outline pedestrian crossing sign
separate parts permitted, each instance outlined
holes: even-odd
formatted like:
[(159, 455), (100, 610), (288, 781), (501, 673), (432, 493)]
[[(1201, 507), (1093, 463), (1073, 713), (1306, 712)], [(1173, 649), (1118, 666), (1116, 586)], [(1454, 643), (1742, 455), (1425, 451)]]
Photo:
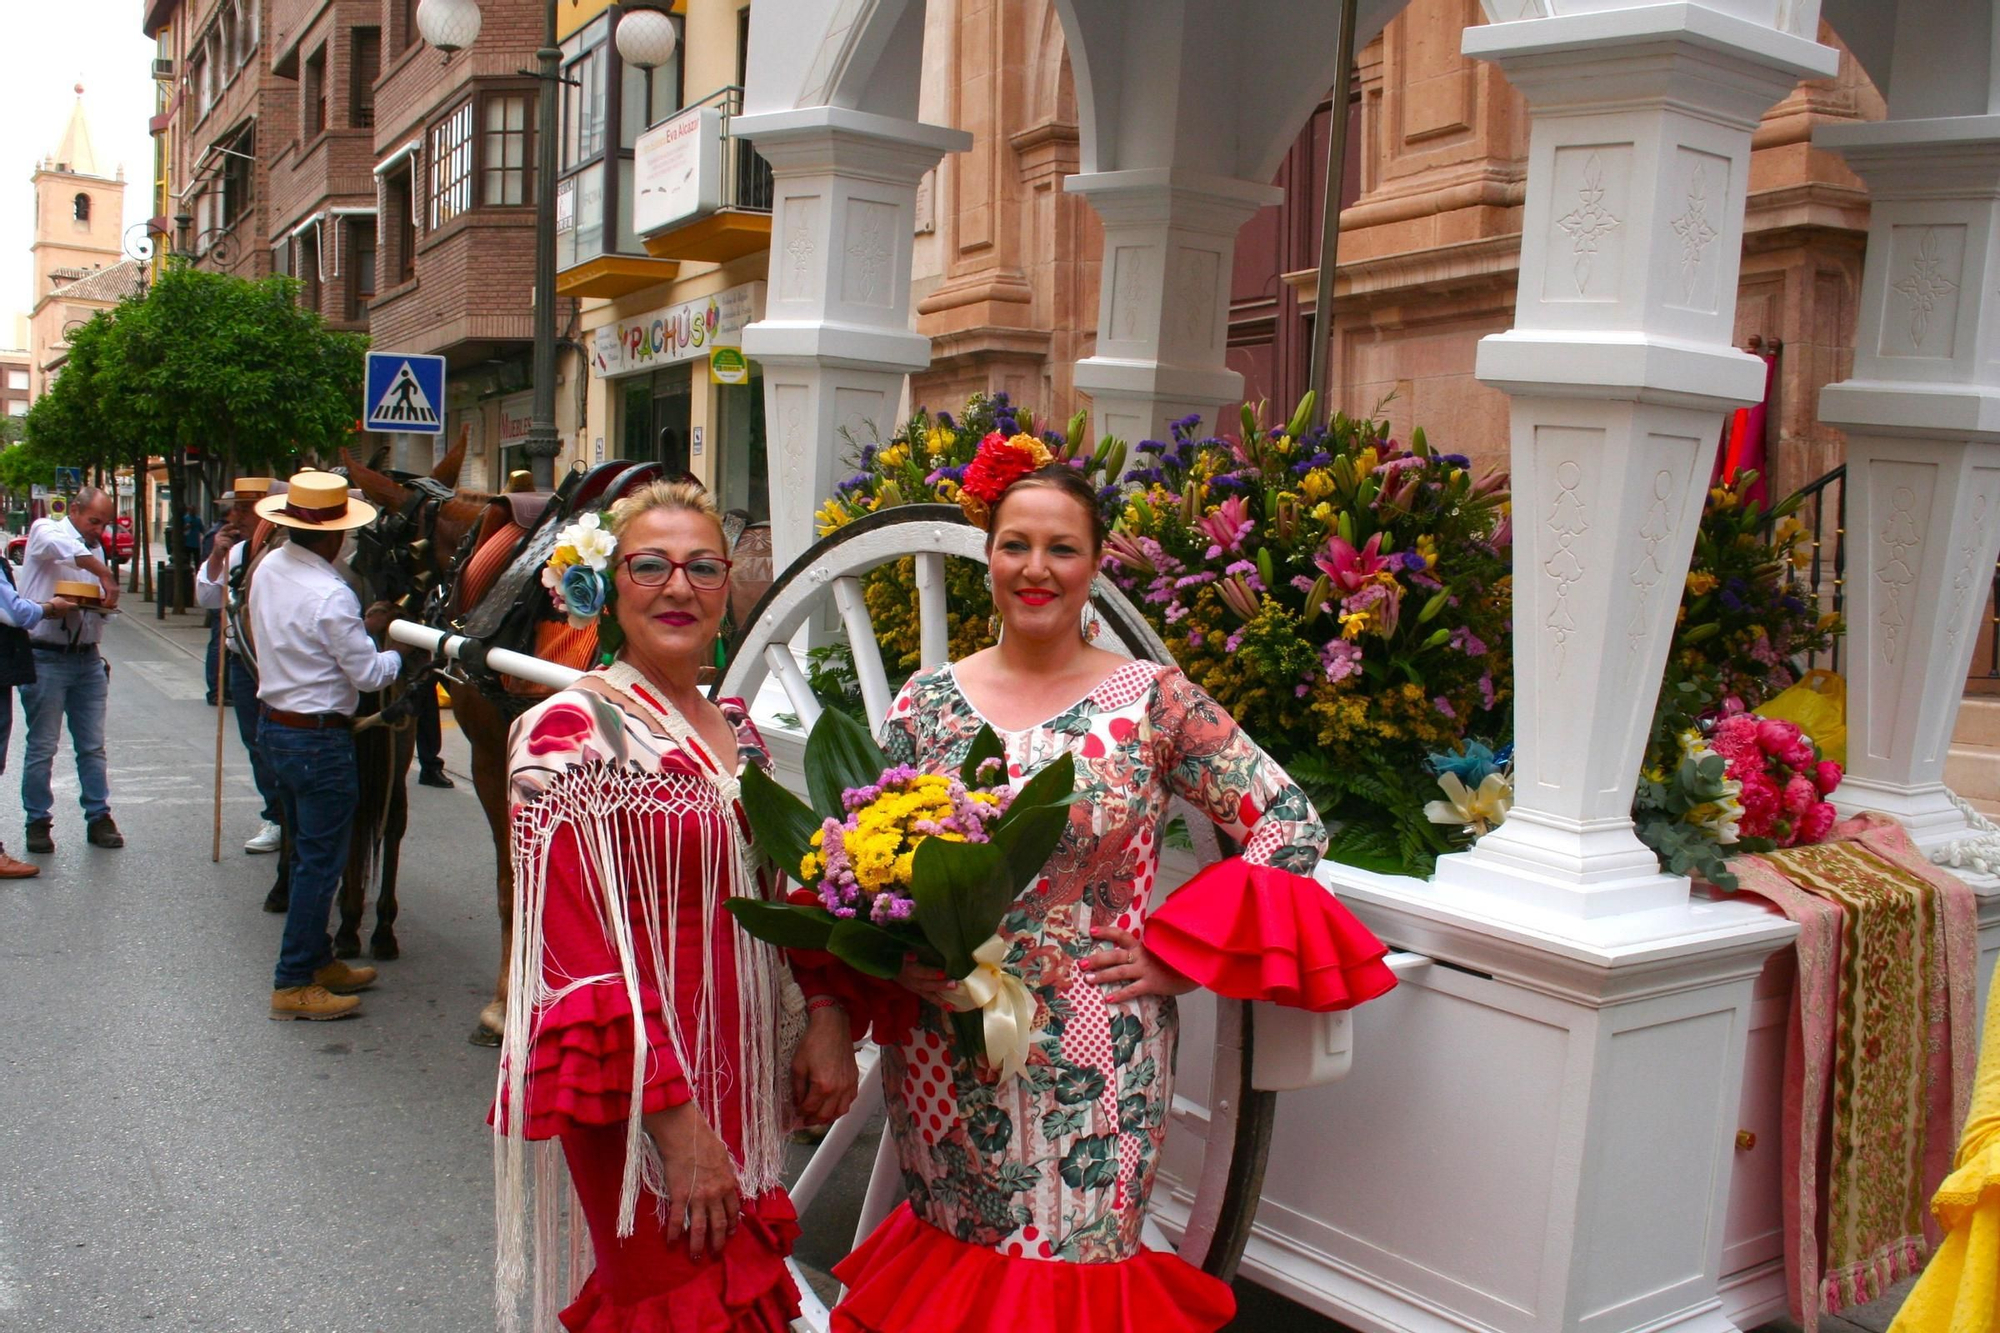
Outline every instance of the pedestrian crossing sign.
[(367, 355), (364, 403), (364, 428), (371, 431), (442, 435), (443, 431), (445, 357), (410, 353), (370, 351)]

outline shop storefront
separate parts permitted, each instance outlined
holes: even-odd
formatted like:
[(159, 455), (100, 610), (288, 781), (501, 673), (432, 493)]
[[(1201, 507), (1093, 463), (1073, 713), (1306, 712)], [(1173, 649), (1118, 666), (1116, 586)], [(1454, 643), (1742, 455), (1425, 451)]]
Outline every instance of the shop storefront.
[(608, 422), (604, 435), (617, 457), (661, 463), (669, 475), (691, 475), (713, 491), (721, 508), (744, 510), (755, 522), (768, 518), (761, 370), (740, 353), (741, 329), (763, 315), (765, 283), (752, 281), (600, 326), (591, 334), (592, 370), (604, 383)]

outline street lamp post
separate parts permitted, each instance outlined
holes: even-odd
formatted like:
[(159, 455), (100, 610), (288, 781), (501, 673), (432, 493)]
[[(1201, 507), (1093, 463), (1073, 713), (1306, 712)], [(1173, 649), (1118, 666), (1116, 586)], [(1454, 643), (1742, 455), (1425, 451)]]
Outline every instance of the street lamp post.
[[(546, 0), (542, 46), (536, 51), (538, 81), (534, 309), (532, 367), (533, 389), (530, 429), (522, 451), (528, 456), (534, 486), (539, 490), (553, 490), (554, 461), (561, 448), (555, 425), (555, 367), (556, 355), (555, 284), (556, 276), (555, 229), (559, 89), (563, 86), (558, 39), (558, 0)], [(477, 0), (421, 0), (416, 17), (425, 41), (448, 56), (476, 41), (482, 18)], [(669, 20), (663, 51), (656, 30), (646, 25), (660, 17), (656, 11), (636, 10), (620, 23), (618, 36), (624, 49), (627, 22), (640, 19), (643, 25), (633, 31), (642, 52), (659, 54), (655, 63), (662, 63), (673, 54), (673, 31)]]

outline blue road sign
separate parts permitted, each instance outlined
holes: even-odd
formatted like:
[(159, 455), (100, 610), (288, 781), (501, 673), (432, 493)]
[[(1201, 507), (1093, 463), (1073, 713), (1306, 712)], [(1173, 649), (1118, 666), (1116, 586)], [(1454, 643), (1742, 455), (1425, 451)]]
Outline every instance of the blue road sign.
[(74, 467), (56, 467), (55, 472), (55, 489), (62, 492), (73, 493), (81, 488), (83, 481), (83, 469)]
[(445, 374), (445, 357), (432, 355), (372, 351), (368, 353), (364, 405), (364, 428), (371, 431), (442, 435)]

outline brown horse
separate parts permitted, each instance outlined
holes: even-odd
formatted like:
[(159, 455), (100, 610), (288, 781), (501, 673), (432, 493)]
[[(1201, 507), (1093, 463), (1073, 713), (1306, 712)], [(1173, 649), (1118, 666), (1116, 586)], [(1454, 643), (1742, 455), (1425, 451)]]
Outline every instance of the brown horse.
[[(501, 1036), (510, 982), (507, 960), (511, 957), (514, 884), (510, 845), (507, 736), (513, 719), (548, 692), (504, 677), (500, 688), (459, 675), (448, 687), (455, 719), (471, 750), (473, 786), (484, 812), (495, 852), (497, 903), (502, 945), (494, 999), (482, 1008), (471, 1041), (497, 1046)], [(485, 596), (506, 557), (537, 522), (549, 497), (461, 492), (436, 503), (427, 532), (412, 545), (431, 579), (445, 586), (440, 619), (454, 623)], [(657, 475), (658, 470), (606, 464), (581, 480), (571, 507), (597, 507), (617, 498), (615, 493)], [(731, 594), (739, 615), (753, 605), (770, 581), (767, 530), (757, 529), (745, 543), (737, 574), (746, 576)], [(410, 488), (349, 458), (348, 475), (371, 501), (393, 513), (415, 512), (422, 503)], [(583, 667), (595, 657), (595, 635), (563, 631), (559, 622), (545, 617), (537, 650)], [(531, 581), (516, 595), (526, 600), (546, 597), (538, 582)], [(468, 555), (453, 568), (455, 556), (463, 549)], [(463, 447), (445, 460), (454, 464)]]

